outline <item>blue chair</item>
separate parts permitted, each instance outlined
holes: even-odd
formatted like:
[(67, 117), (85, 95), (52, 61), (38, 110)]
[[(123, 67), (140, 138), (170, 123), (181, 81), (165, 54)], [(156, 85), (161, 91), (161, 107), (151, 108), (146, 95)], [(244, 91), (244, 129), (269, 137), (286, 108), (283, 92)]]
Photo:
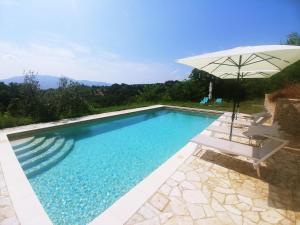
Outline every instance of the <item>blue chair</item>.
[(208, 97), (204, 97), (200, 102), (200, 104), (207, 104), (209, 100), (209, 98)]
[(215, 100), (215, 104), (221, 104), (222, 102), (222, 98), (218, 98)]

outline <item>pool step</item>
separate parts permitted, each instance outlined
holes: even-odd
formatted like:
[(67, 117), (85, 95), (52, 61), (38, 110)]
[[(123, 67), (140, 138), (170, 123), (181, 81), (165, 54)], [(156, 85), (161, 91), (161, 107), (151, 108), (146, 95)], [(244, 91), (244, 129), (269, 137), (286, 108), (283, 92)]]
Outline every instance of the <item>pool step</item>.
[(29, 159), (37, 156), (45, 152), (54, 145), (58, 137), (52, 137), (48, 138), (40, 145), (30, 151), (24, 152), (19, 154), (17, 157), (20, 163), (21, 163)]
[(64, 145), (66, 141), (65, 138), (59, 138), (53, 145), (44, 152), (36, 156), (22, 162), (21, 163), (22, 168), (25, 170), (26, 170), (39, 164), (47, 160), (59, 152)]
[(22, 147), (26, 145), (28, 145), (35, 140), (35, 139), (34, 135), (33, 137), (27, 138), (24, 139), (19, 141), (20, 140), (11, 141), (11, 142), (13, 149), (17, 149)]
[(31, 178), (49, 169), (61, 161), (70, 153), (73, 148), (74, 144), (75, 143), (73, 139), (69, 139), (65, 141), (63, 146), (59, 148), (59, 149), (58, 153), (47, 159), (46, 161), (42, 161), (42, 162), (34, 166), (27, 169), (24, 169), (25, 173), (28, 178)]
[(28, 144), (18, 148), (14, 148), (15, 153), (17, 156), (24, 153), (32, 150), (37, 147), (37, 146), (42, 144), (46, 139), (46, 137), (36, 137), (35, 140)]

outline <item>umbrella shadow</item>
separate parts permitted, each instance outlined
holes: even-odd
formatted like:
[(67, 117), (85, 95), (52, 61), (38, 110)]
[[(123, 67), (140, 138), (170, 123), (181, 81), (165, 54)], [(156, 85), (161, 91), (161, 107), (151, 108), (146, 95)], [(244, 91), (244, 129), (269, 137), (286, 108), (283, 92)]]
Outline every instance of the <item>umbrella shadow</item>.
[(268, 185), (268, 207), (285, 210), (290, 210), (296, 212), (300, 212), (300, 154), (296, 155), (285, 150), (281, 150), (268, 160), (266, 161), (266, 165), (261, 167), (261, 178), (258, 178), (256, 172), (253, 167), (252, 163), (233, 157), (209, 151), (206, 151), (201, 157), (201, 159), (231, 170), (243, 175), (249, 176), (253, 183), (260, 183), (260, 181), (256, 181), (251, 178), (259, 179)]

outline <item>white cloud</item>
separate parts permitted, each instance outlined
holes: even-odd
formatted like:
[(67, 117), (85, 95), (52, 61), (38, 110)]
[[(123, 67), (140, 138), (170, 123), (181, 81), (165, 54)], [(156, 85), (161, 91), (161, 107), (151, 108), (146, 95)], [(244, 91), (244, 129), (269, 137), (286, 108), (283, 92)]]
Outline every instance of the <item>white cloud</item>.
[(184, 73), (180, 70), (176, 64), (170, 63), (145, 63), (123, 59), (120, 55), (110, 52), (94, 52), (90, 49), (77, 43), (70, 42), (64, 43), (60, 45), (56, 42), (51, 43), (31, 43), (25, 46), (20, 46), (13, 43), (0, 40), (0, 79), (6, 78), (15, 75), (19, 75), (25, 70), (31, 69), (40, 73), (38, 74), (62, 75), (78, 79), (86, 79), (100, 81), (122, 83), (144, 83), (163, 82), (167, 80), (184, 78)]

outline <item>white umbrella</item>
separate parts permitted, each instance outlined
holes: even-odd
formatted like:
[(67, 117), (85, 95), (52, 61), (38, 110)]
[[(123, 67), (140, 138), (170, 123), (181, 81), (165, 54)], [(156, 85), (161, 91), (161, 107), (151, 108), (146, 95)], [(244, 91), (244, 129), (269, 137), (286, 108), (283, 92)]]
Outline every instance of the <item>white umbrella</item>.
[[(177, 62), (203, 70), (215, 76), (226, 79), (230, 79), (237, 78), (237, 85), (239, 85), (240, 79), (253, 77), (254, 78), (262, 78), (271, 76), (297, 61), (300, 60), (300, 46), (280, 45), (263, 45), (261, 46), (255, 46), (239, 47), (222, 51), (219, 51), (181, 59), (177, 60)], [(233, 108), (230, 138), (231, 139), (232, 130), (237, 104), (237, 99), (235, 99)]]
[[(277, 70), (267, 70), (265, 71), (247, 71), (241, 72), (240, 77), (242, 79), (251, 78), (255, 79), (262, 78), (268, 78), (281, 71)], [(222, 79), (235, 79), (237, 78), (237, 74), (227, 73), (215, 73), (214, 76), (216, 76)]]

